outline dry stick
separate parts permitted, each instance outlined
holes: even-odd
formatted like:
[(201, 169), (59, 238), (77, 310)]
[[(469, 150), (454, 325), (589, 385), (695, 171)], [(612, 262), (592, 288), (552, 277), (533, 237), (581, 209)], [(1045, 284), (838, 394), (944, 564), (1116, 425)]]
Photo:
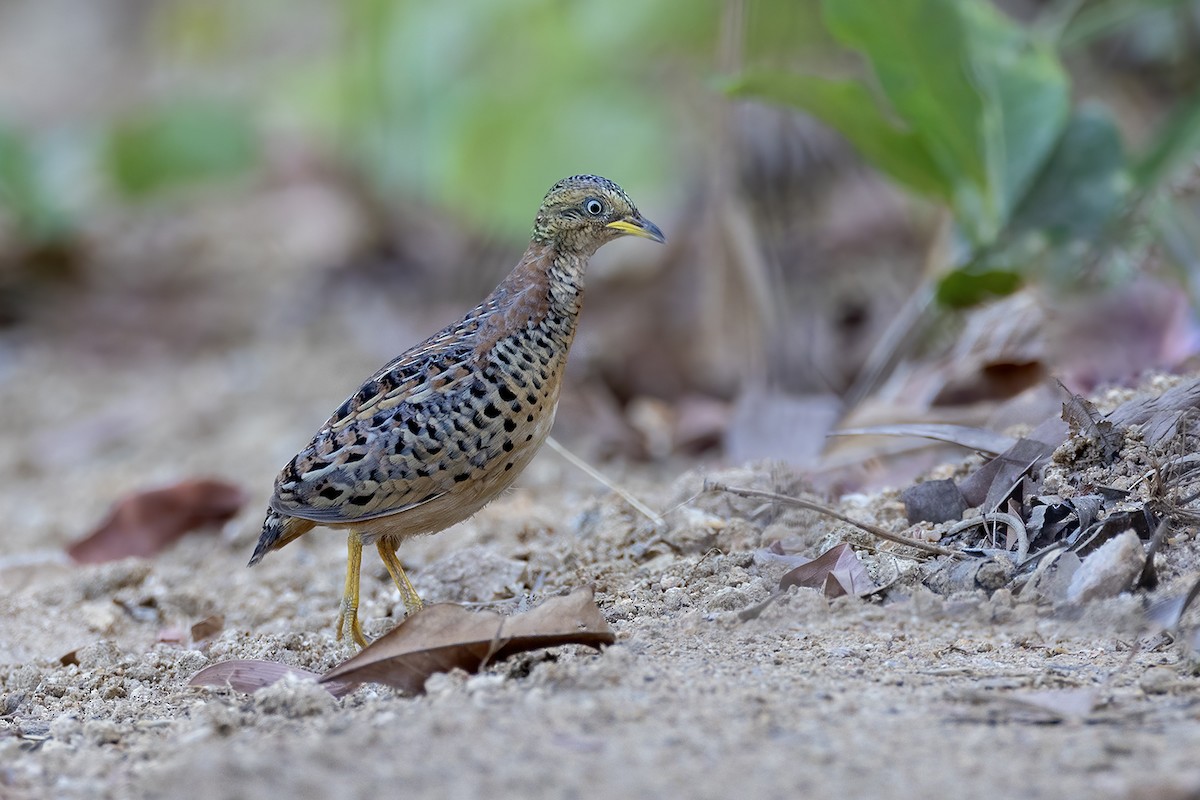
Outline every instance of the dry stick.
[(669, 515), (682, 508), (689, 505), (701, 497), (701, 496), (707, 492), (702, 487), (702, 489), (679, 503), (664, 510), (661, 515), (664, 518)]
[(656, 528), (666, 526), (663, 518), (627, 491), (615, 484), (605, 476), (581, 458), (568, 450), (552, 437), (547, 437), (544, 443), (575, 467), (620, 496), (632, 507), (648, 519)]
[(1002, 523), (1009, 527), (1017, 536), (1018, 542), (1016, 556), (1016, 563), (1020, 564), (1024, 562), (1028, 554), (1030, 544), (1027, 530), (1023, 522), (1015, 515), (1004, 512), (992, 512), (970, 518), (954, 525), (946, 532), (945, 536), (950, 537), (976, 526), (981, 525), (985, 526), (989, 523)]
[(1189, 454), (1172, 459), (1149, 470), (1132, 483), (1129, 488), (1130, 491), (1159, 472), (1165, 469), (1169, 469), (1176, 466), (1200, 463), (1200, 454)]
[(877, 537), (895, 543), (911, 547), (932, 554), (962, 558), (964, 554), (935, 545), (892, 533), (874, 525), (856, 520), (822, 504), (772, 492), (747, 488), (733, 487), (718, 483), (705, 482), (705, 490), (725, 492), (743, 497), (770, 500), (817, 512), (843, 521)]

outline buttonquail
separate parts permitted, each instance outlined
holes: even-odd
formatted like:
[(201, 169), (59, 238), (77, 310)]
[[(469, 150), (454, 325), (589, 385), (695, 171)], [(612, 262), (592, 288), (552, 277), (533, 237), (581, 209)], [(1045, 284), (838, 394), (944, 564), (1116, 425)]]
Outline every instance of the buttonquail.
[(338, 640), (348, 631), (359, 646), (367, 644), (357, 616), (362, 548), (374, 543), (411, 615), (423, 605), (395, 554), (404, 538), (436, 532), (467, 518), (507, 488), (538, 451), (553, 424), (564, 365), (576, 330), (587, 260), (602, 245), (626, 233), (664, 243), (660, 228), (644, 218), (620, 186), (599, 176), (581, 175), (564, 179), (551, 188), (537, 213), (529, 247), (509, 276), (482, 302), (462, 318), (390, 361), (353, 393), (280, 473), (251, 565), (317, 526), (348, 530), (348, 559), (343, 598), (337, 624)]

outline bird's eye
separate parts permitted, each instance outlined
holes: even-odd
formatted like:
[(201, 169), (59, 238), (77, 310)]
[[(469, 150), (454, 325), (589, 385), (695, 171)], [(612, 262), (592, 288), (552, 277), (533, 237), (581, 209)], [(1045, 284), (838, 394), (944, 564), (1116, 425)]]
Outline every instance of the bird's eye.
[(584, 208), (588, 214), (595, 216), (600, 215), (604, 210), (604, 205), (597, 199), (592, 198), (585, 201)]

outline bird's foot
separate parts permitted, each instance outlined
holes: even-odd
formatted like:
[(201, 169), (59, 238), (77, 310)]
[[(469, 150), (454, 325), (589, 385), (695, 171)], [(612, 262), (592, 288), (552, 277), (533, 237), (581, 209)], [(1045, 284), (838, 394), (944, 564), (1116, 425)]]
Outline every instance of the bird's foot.
[(347, 634), (361, 648), (367, 646), (368, 642), (362, 630), (357, 612), (357, 604), (352, 602), (351, 598), (344, 596), (336, 623), (336, 640), (341, 641)]
[(396, 555), (395, 544), (382, 539), (377, 542), (378, 552), (401, 595), (401, 598), (406, 610), (406, 617), (410, 617), (423, 608), (423, 603), (407, 576)]

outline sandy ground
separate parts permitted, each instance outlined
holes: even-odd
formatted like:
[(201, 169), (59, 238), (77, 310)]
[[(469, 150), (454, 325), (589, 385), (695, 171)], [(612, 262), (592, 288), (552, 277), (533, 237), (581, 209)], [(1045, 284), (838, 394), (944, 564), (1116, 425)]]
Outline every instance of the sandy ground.
[[(0, 346), (0, 746), (0, 797), (527, 797), (1200, 797), (1200, 684), (1175, 648), (1139, 638), (1140, 599), (1123, 596), (1074, 613), (1014, 600), (1010, 593), (940, 597), (918, 586), (879, 601), (827, 600), (813, 590), (793, 590), (750, 620), (738, 613), (770, 597), (783, 569), (754, 553), (770, 541), (786, 538), (813, 556), (846, 533), (845, 526), (811, 514), (723, 496), (702, 496), (671, 511), (669, 531), (655, 533), (623, 503), (545, 451), (514, 490), (463, 525), (407, 545), (400, 553), (425, 601), (492, 603), (507, 612), (589, 582), (619, 641), (600, 653), (572, 646), (518, 656), (477, 676), (438, 674), (417, 699), (369, 685), (338, 701), (313, 684), (289, 681), (249, 695), (186, 686), (190, 676), (209, 663), (232, 658), (270, 658), (322, 671), (351, 653), (332, 638), (345, 546), (337, 534), (320, 531), (246, 569), (274, 473), (352, 387), (412, 334), (387, 314), (351, 299), (305, 328), (285, 324), (296, 297), (284, 292), (261, 325), (182, 357), (169, 347), (128, 349), (122, 339), (48, 323), (7, 333)], [(56, 554), (100, 519), (114, 498), (192, 475), (217, 475), (244, 486), (252, 501), (219, 535), (194, 535), (154, 559), (71, 568)], [(612, 468), (630, 488), (659, 510), (694, 497), (707, 475), (735, 484), (794, 491), (797, 484), (782, 471), (695, 464), (648, 471)], [(382, 566), (372, 556), (365, 567), (363, 613), (369, 635), (389, 629), (403, 610)], [(1022, 691), (1094, 689), (1096, 710), (1065, 722), (1013, 702)], [(223, 632), (198, 647), (158, 641), (213, 614), (224, 614)], [(897, 523), (894, 495), (844, 505), (869, 522)], [(233, 290), (258, 303), (266, 290), (251, 276)]]

